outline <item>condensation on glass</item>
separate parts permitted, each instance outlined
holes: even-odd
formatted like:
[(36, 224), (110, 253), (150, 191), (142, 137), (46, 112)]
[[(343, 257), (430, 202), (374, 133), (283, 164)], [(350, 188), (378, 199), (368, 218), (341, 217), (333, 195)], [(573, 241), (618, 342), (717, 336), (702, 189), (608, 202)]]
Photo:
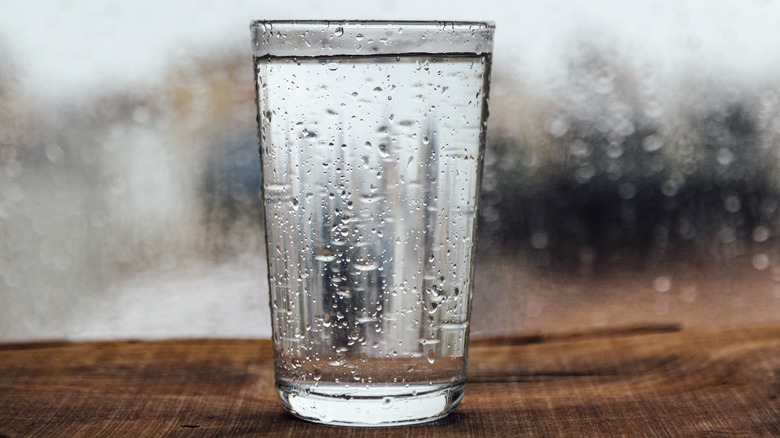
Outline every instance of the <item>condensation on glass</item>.
[(485, 140), (490, 59), (494, 26), (486, 22), (378, 22), (258, 21), (251, 24), (257, 85), (259, 131), (277, 390), (286, 408), (301, 418), (324, 423), (350, 425), (392, 425), (430, 421), (447, 415), (459, 402), (464, 391), (477, 210)]

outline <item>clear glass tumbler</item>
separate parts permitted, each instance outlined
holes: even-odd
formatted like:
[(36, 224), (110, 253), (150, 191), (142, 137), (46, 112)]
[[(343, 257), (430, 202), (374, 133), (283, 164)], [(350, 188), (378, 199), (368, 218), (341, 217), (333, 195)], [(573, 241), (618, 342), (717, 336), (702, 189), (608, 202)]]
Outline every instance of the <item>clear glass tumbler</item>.
[(465, 383), (477, 213), (486, 129), (488, 88), (494, 24), (479, 22), (279, 21), (256, 21), (251, 24), (256, 80), (261, 163), (277, 392), (286, 408), (300, 418), (323, 423), (360, 426), (383, 426), (427, 422), (446, 416), (462, 399)]

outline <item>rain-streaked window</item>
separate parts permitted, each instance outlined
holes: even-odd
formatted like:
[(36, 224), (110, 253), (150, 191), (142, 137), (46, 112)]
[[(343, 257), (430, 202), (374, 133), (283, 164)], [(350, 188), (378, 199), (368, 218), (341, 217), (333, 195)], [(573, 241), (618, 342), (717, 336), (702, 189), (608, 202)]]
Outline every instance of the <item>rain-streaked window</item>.
[[(580, 2), (560, 0), (531, 6), (510, 1), (447, 4), (447, 19), (494, 19), (496, 34), (483, 191), (480, 203), (478, 251), (472, 321), (473, 336), (651, 324), (714, 325), (776, 322), (780, 316), (780, 35), (777, 31), (778, 4), (767, 2)], [(122, 337), (269, 336), (270, 330), (260, 187), (249, 20), (261, 18), (440, 18), (441, 4), (400, 1), (369, 5), (356, 2), (324, 6), (313, 1), (293, 12), (285, 5), (244, 1), (225, 8), (177, 2), (75, 3), (52, 1), (32, 6), (20, 1), (5, 5), (0, 25), (0, 340), (111, 338)]]

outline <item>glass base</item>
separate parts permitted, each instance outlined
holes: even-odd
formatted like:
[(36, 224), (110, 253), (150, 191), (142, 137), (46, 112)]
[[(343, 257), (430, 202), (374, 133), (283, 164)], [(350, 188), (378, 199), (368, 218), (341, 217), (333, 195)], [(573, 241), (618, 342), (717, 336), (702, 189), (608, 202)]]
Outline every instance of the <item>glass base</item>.
[(461, 401), (466, 385), (462, 382), (430, 385), (426, 384), (403, 386), (394, 385), (346, 388), (342, 385), (306, 385), (277, 382), (276, 387), (278, 395), (285, 407), (294, 415), (302, 419), (323, 424), (362, 427), (380, 427), (416, 424), (434, 421), (447, 416)]

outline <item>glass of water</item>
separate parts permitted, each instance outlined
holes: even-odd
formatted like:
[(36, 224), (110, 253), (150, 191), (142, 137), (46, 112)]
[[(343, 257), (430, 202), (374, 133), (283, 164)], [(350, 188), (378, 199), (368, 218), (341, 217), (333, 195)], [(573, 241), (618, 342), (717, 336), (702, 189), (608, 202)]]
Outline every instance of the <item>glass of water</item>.
[(256, 21), (251, 24), (256, 81), (262, 178), (277, 393), (288, 411), (301, 418), (322, 423), (359, 426), (384, 426), (427, 422), (446, 416), (462, 399), (465, 383), (477, 216), (486, 129), (488, 89), (494, 24), (481, 22), (275, 21)]

